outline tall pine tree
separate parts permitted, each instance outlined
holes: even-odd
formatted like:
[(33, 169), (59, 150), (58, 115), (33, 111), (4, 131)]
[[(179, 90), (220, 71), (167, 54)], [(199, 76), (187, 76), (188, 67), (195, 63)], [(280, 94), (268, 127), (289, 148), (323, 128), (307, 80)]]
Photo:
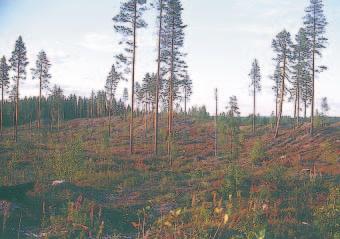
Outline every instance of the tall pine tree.
[(117, 72), (114, 64), (113, 64), (109, 73), (106, 80), (105, 88), (106, 92), (106, 96), (108, 97), (108, 112), (109, 116), (108, 121), (108, 131), (109, 137), (111, 134), (111, 112), (113, 112), (112, 105), (116, 92), (118, 84), (121, 78), (121, 75)]
[(275, 134), (274, 138), (278, 137), (280, 123), (282, 115), (284, 98), (285, 93), (286, 89), (286, 82), (289, 78), (289, 64), (292, 58), (292, 44), (291, 37), (290, 33), (285, 30), (284, 30), (279, 33), (278, 33), (276, 37), (273, 41), (272, 43), (272, 47), (275, 53), (276, 53), (276, 57), (274, 59), (276, 63), (280, 65), (280, 74), (281, 78), (280, 83), (281, 83), (280, 87), (279, 100), (278, 112), (277, 116)]
[(51, 74), (49, 73), (51, 65), (49, 60), (45, 52), (46, 51), (41, 50), (38, 54), (36, 62), (36, 67), (31, 70), (33, 79), (35, 79), (39, 80), (39, 90), (38, 111), (38, 127), (40, 130), (41, 126), (41, 103), (42, 91), (49, 88)]
[(121, 5), (119, 14), (113, 18), (114, 24), (114, 28), (117, 33), (121, 34), (123, 39), (120, 43), (125, 45), (124, 48), (124, 53), (117, 55), (117, 67), (124, 67), (124, 73), (129, 74), (127, 73), (131, 72), (131, 104), (130, 127), (130, 153), (133, 154), (133, 141), (134, 109), (134, 99), (135, 93), (134, 89), (135, 85), (135, 72), (136, 58), (137, 36), (137, 29), (143, 28), (147, 26), (146, 22), (143, 19), (143, 14), (146, 9), (146, 0), (125, 0)]
[(182, 14), (183, 8), (180, 0), (168, 0), (165, 7), (164, 22), (164, 33), (162, 36), (162, 40), (164, 48), (162, 54), (162, 58), (164, 61), (164, 69), (163, 73), (168, 80), (165, 81), (165, 85), (164, 87), (167, 98), (168, 114), (168, 155), (170, 159), (170, 164), (172, 163), (171, 150), (171, 146), (173, 139), (173, 109), (174, 101), (178, 95), (181, 80), (185, 77), (186, 68), (187, 68), (186, 64), (184, 60), (185, 54), (183, 53), (184, 39), (184, 30), (185, 26), (182, 19)]
[(5, 56), (3, 56), (0, 61), (0, 79), (1, 97), (1, 103), (0, 122), (0, 131), (2, 135), (4, 120), (3, 114), (4, 102), (4, 95), (7, 90), (8, 90), (9, 84), (9, 70), (10, 68), (8, 64)]
[(11, 68), (13, 72), (14, 76), (13, 77), (13, 89), (15, 89), (16, 90), (15, 95), (16, 100), (15, 101), (15, 121), (14, 136), (16, 143), (18, 139), (18, 135), (19, 113), (19, 101), (20, 83), (21, 81), (26, 79), (26, 67), (28, 64), (26, 47), (21, 36), (20, 35), (15, 44), (15, 47), (12, 53), (12, 55), (10, 59)]
[(261, 80), (261, 76), (260, 67), (257, 59), (254, 59), (251, 70), (249, 74), (249, 76), (251, 80), (250, 86), (253, 96), (253, 116), (252, 129), (253, 133), (255, 133), (256, 115), (256, 93), (261, 91), (261, 86), (260, 82)]
[(327, 23), (323, 8), (324, 8), (323, 0), (310, 0), (310, 5), (305, 9), (306, 14), (304, 18), (304, 22), (305, 28), (312, 45), (311, 74), (312, 85), (311, 100), (311, 124), (310, 133), (313, 134), (314, 126), (314, 115), (315, 93), (315, 79), (316, 75), (327, 68), (324, 66), (318, 66), (316, 63), (316, 57), (322, 57), (322, 51), (326, 46), (328, 40), (325, 36), (325, 34)]
[[(310, 98), (309, 94), (310, 90), (305, 88), (310, 88), (310, 67), (309, 63), (310, 55), (310, 42), (307, 36), (305, 29), (301, 28), (295, 38), (295, 43), (293, 47), (294, 50), (293, 53), (292, 78), (291, 76), (292, 88), (290, 91), (294, 99), (294, 117), (296, 121), (296, 126), (299, 126), (300, 112), (300, 100), (305, 97)], [(306, 104), (305, 102), (305, 107), (307, 107)]]

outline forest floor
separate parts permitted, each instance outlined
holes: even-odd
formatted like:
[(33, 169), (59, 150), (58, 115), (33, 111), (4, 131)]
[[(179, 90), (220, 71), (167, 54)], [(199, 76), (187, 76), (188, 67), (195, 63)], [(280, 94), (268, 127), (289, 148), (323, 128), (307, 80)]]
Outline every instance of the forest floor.
[[(234, 162), (227, 159), (229, 149), (227, 136), (220, 132), (219, 157), (214, 157), (214, 122), (210, 120), (185, 120), (181, 118), (175, 120), (175, 137), (172, 152), (173, 162), (171, 166), (166, 151), (166, 120), (162, 119), (160, 125), (160, 156), (153, 156), (153, 133), (152, 122), (148, 122), (148, 126), (146, 132), (144, 119), (140, 116), (136, 119), (134, 155), (129, 155), (128, 121), (117, 117), (112, 122), (113, 129), (110, 138), (107, 133), (107, 118), (81, 119), (64, 122), (59, 131), (55, 130), (51, 131), (45, 130), (40, 134), (35, 130), (31, 131), (27, 125), (20, 128), (19, 143), (14, 143), (11, 138), (12, 134), (11, 129), (6, 129), (0, 141), (0, 186), (15, 185), (34, 181), (35, 187), (25, 199), (12, 202), (9, 212), (5, 210), (5, 201), (0, 201), (0, 209), (3, 215), (0, 219), (3, 229), (3, 238), (10, 238), (18, 233), (24, 238), (30, 238), (67, 233), (103, 234), (107, 233), (131, 236), (141, 232), (143, 228), (150, 229), (152, 224), (173, 210), (191, 206), (214, 196), (214, 192), (219, 192), (224, 185), (227, 168)], [(240, 154), (236, 163), (252, 174), (251, 179), (254, 185), (272, 167), (284, 166), (287, 170), (286, 177), (330, 177), (334, 183), (339, 183), (340, 167), (340, 122), (316, 130), (314, 137), (306, 133), (308, 129), (303, 124), (299, 129), (284, 128), (277, 139), (273, 139), (273, 132), (270, 126), (259, 126), (256, 135), (252, 134), (249, 126), (241, 126), (242, 139), (240, 143)], [(258, 141), (262, 142), (266, 155), (260, 164), (253, 165), (251, 155), (254, 144)], [(52, 180), (66, 180), (62, 185), (51, 186)]]

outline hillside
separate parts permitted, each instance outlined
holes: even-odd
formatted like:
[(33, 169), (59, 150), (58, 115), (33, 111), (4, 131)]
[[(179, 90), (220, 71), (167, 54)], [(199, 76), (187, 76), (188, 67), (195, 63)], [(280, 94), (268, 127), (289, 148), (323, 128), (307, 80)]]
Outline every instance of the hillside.
[[(298, 130), (283, 129), (279, 138), (273, 140), (273, 133), (269, 126), (260, 126), (256, 136), (252, 135), (248, 126), (241, 126), (238, 159), (229, 159), (229, 141), (224, 141), (223, 131), (219, 133), (219, 157), (214, 157), (214, 124), (212, 120), (185, 119), (181, 118), (175, 120), (175, 132), (176, 138), (173, 149), (173, 163), (171, 167), (165, 152), (165, 132), (161, 130), (161, 156), (155, 157), (152, 153), (152, 132), (151, 121), (145, 136), (145, 125), (142, 117), (137, 118), (135, 155), (128, 155), (128, 123), (122, 118), (114, 118), (112, 137), (107, 135), (106, 118), (65, 121), (60, 130), (45, 130), (40, 137), (36, 130), (30, 131), (27, 125), (23, 127), (20, 142), (16, 145), (10, 140), (11, 130), (7, 129), (0, 142), (1, 186), (16, 185), (29, 182), (35, 182), (34, 190), (12, 202), (4, 201), (0, 202), (3, 215), (1, 219), (4, 226), (3, 235), (16, 235), (20, 224), (20, 234), (24, 237), (30, 238), (65, 234), (70, 238), (82, 235), (89, 237), (102, 236), (111, 234), (133, 237), (144, 234), (145, 238), (228, 238), (227, 235), (244, 236), (250, 233), (261, 233), (265, 229), (270, 238), (284, 238), (287, 232), (302, 238), (313, 238), (323, 230), (324, 223), (320, 223), (319, 215), (323, 216), (322, 220), (334, 220), (334, 226), (339, 225), (339, 211), (335, 211), (333, 217), (328, 218), (321, 212), (317, 215), (318, 210), (324, 210), (334, 196), (333, 206), (339, 208), (340, 156), (340, 123), (335, 123), (326, 127), (318, 129), (313, 137), (307, 134), (305, 126), (301, 126)], [(254, 147), (257, 143), (263, 154), (254, 164)], [(311, 235), (301, 236), (302, 227), (312, 227)], [(51, 186), (52, 180), (65, 180), (62, 184)], [(161, 129), (165, 128), (166, 120), (161, 119)], [(297, 200), (296, 195), (302, 196)]]

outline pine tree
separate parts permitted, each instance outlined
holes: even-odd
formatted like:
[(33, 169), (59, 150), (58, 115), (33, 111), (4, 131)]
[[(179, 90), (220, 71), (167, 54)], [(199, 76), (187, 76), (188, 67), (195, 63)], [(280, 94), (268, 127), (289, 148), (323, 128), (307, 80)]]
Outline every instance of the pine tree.
[(227, 111), (227, 123), (229, 130), (230, 140), (230, 159), (233, 160), (237, 158), (239, 153), (239, 134), (240, 130), (239, 128), (240, 122), (239, 118), (240, 114), (237, 97), (232, 95), (229, 99), (228, 106), (226, 107)]
[(240, 115), (240, 113), (238, 105), (238, 101), (236, 96), (233, 96), (229, 97), (228, 107), (227, 105), (226, 109), (229, 111), (227, 111), (227, 115), (233, 117), (239, 117)]
[(293, 86), (290, 91), (294, 99), (294, 117), (296, 120), (296, 126), (299, 126), (300, 112), (300, 100), (306, 98), (305, 105), (305, 109), (307, 106), (307, 98), (310, 98), (309, 91), (310, 93), (310, 67), (309, 62), (311, 45), (304, 28), (301, 28), (295, 38), (296, 42), (293, 47), (293, 63), (292, 67), (293, 71), (293, 74), (291, 78), (292, 86)]
[(260, 67), (257, 59), (254, 59), (251, 70), (249, 74), (250, 80), (251, 78), (251, 82), (250, 86), (252, 91), (253, 97), (253, 116), (252, 129), (253, 133), (255, 133), (256, 115), (256, 93), (261, 91), (261, 83), (260, 85), (261, 78)]
[(9, 70), (10, 68), (8, 64), (5, 56), (4, 55), (1, 59), (0, 64), (0, 79), (1, 97), (1, 103), (0, 122), (0, 129), (1, 135), (2, 135), (4, 120), (3, 114), (4, 102), (4, 95), (7, 90), (8, 90), (9, 84)]
[(156, 4), (155, 5), (158, 12), (159, 13), (158, 18), (158, 41), (157, 54), (158, 52), (157, 59), (157, 73), (155, 87), (155, 102), (154, 123), (154, 154), (158, 156), (158, 133), (159, 115), (158, 110), (159, 112), (159, 100), (160, 94), (161, 88), (160, 90), (161, 72), (162, 50), (163, 46), (162, 42), (163, 26), (163, 20), (164, 4), (166, 0), (156, 0)]
[(15, 44), (14, 52), (13, 50), (12, 55), (10, 59), (11, 68), (14, 73), (13, 79), (16, 92), (15, 111), (15, 140), (17, 143), (18, 136), (19, 112), (19, 99), (20, 83), (21, 81), (26, 79), (26, 67), (28, 64), (28, 62), (26, 54), (27, 54), (25, 45), (21, 36), (20, 35)]
[(37, 57), (36, 64), (35, 68), (32, 69), (32, 75), (33, 79), (35, 79), (39, 80), (39, 91), (38, 112), (38, 127), (40, 130), (41, 124), (41, 103), (42, 91), (49, 88), (50, 81), (51, 75), (49, 72), (51, 66), (50, 62), (47, 57), (46, 53), (42, 50), (43, 51), (40, 51)]
[(185, 77), (185, 72), (187, 67), (184, 60), (185, 54), (183, 53), (184, 37), (184, 28), (186, 27), (183, 23), (182, 17), (182, 13), (183, 9), (180, 0), (168, 0), (164, 10), (165, 10), (164, 19), (164, 32), (162, 36), (162, 43), (164, 47), (162, 54), (162, 58), (164, 61), (164, 65), (163, 75), (169, 79), (165, 83), (164, 90), (167, 97), (168, 115), (168, 155), (170, 159), (170, 164), (172, 164), (171, 151), (171, 146), (173, 138), (173, 109), (174, 101), (178, 96), (180, 85), (181, 80)]
[(53, 123), (56, 123), (58, 131), (59, 131), (60, 127), (60, 122), (62, 118), (63, 112), (63, 106), (64, 98), (63, 91), (60, 86), (54, 85), (52, 89), (50, 97), (51, 97), (51, 128), (53, 127)]
[(272, 47), (275, 53), (276, 53), (276, 57), (274, 59), (276, 63), (276, 64), (280, 64), (280, 71), (281, 81), (279, 101), (278, 116), (277, 115), (275, 134), (274, 138), (278, 137), (280, 123), (282, 115), (284, 97), (286, 89), (286, 82), (289, 78), (288, 74), (289, 72), (289, 62), (291, 61), (292, 57), (292, 44), (291, 37), (290, 33), (285, 30), (284, 30), (279, 33), (278, 33), (276, 37), (273, 41), (272, 43)]
[(325, 36), (325, 34), (327, 23), (323, 8), (324, 8), (323, 0), (310, 0), (310, 5), (305, 9), (306, 14), (304, 18), (304, 23), (307, 34), (311, 42), (312, 46), (312, 55), (311, 64), (312, 68), (311, 73), (312, 75), (311, 80), (312, 78), (311, 107), (311, 124), (310, 133), (313, 134), (314, 124), (314, 114), (315, 92), (315, 78), (316, 74), (326, 69), (326, 66), (317, 66), (316, 61), (316, 56), (322, 57), (321, 51), (327, 46), (325, 46), (328, 40)]
[(117, 87), (119, 82), (121, 78), (121, 75), (117, 72), (114, 64), (113, 64), (106, 80), (105, 88), (107, 97), (108, 97), (108, 112), (109, 116), (108, 123), (108, 129), (109, 137), (111, 134), (111, 119), (112, 103), (114, 99), (116, 92)]
[(280, 63), (277, 63), (274, 72), (275, 73), (271, 76), (270, 77), (274, 82), (273, 86), (272, 87), (273, 92), (274, 90), (275, 102), (275, 117), (277, 121), (278, 115), (278, 111), (279, 99), (279, 95), (281, 83), (281, 74)]
[(184, 101), (184, 110), (185, 120), (186, 122), (187, 110), (187, 103), (192, 94), (192, 81), (188, 73), (187, 74), (186, 72), (185, 77), (182, 82), (181, 85), (183, 89), (183, 91), (184, 97), (183, 95)]
[(134, 98), (135, 94), (134, 90), (135, 84), (135, 71), (137, 39), (137, 29), (143, 28), (147, 26), (146, 22), (142, 18), (144, 13), (146, 9), (146, 0), (125, 0), (121, 5), (119, 14), (113, 18), (115, 31), (123, 36), (123, 40), (121, 43), (125, 43), (125, 53), (117, 55), (117, 62), (118, 66), (125, 66), (124, 72), (127, 73), (132, 72), (131, 81), (132, 88), (131, 91), (131, 104), (130, 127), (130, 153), (133, 154), (133, 126), (134, 114), (133, 116), (134, 108)]

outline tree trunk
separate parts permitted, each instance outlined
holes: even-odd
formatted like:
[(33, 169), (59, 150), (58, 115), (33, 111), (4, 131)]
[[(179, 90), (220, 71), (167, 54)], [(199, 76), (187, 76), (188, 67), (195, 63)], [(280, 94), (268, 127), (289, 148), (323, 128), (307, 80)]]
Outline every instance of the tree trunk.
[[(311, 119), (310, 134), (313, 135), (314, 127), (314, 112), (315, 94), (315, 57), (316, 51), (315, 47), (316, 43), (316, 26), (315, 17), (314, 19), (314, 23), (313, 40), (313, 50), (312, 55), (313, 53), (312, 60), (312, 92), (311, 109)], [(315, 7), (314, 9), (314, 18), (316, 14), (315, 11)]]
[(4, 97), (4, 84), (1, 89), (2, 93), (0, 94), (2, 95), (1, 102), (1, 108), (0, 117), (1, 123), (0, 121), (0, 126), (1, 136), (3, 132), (3, 107), (4, 103), (3, 105)]
[(147, 129), (148, 125), (147, 124), (148, 110), (147, 102), (145, 102), (145, 110), (144, 119), (145, 123), (144, 121), (145, 134), (145, 138), (147, 138)]
[(41, 103), (42, 87), (42, 80), (40, 75), (39, 88), (39, 92), (38, 107), (38, 128), (40, 131), (41, 125)]
[(20, 65), (18, 64), (17, 78), (16, 85), (17, 86), (16, 89), (16, 101), (15, 118), (15, 142), (17, 142), (18, 138), (18, 129), (19, 113), (19, 80), (20, 75), (19, 68), (20, 70)]
[(136, 40), (137, 14), (137, 0), (135, 0), (134, 3), (134, 11), (133, 30), (133, 49), (132, 68), (132, 85), (131, 102), (131, 106), (130, 125), (130, 154), (133, 154), (133, 135), (134, 115), (134, 88), (135, 76), (135, 72), (136, 52)]
[(173, 122), (172, 124), (173, 118), (173, 90), (174, 70), (174, 37), (175, 29), (174, 22), (175, 20), (173, 16), (172, 21), (172, 26), (171, 53), (171, 69), (169, 95), (169, 102), (168, 125), (168, 153), (170, 160), (170, 165), (172, 165), (172, 157), (171, 153), (172, 139), (173, 134), (172, 132)]
[(217, 125), (218, 109), (218, 102), (217, 87), (215, 90), (215, 156), (216, 158), (218, 154), (217, 150), (218, 152), (217, 146), (218, 148), (217, 143), (218, 141), (217, 136), (218, 132), (217, 131)]
[(110, 138), (111, 134), (111, 104), (112, 100), (110, 100), (109, 104), (108, 115), (109, 117), (108, 122), (109, 120), (108, 125), (108, 134)]
[(281, 86), (280, 101), (278, 116), (276, 124), (275, 134), (274, 138), (277, 138), (278, 136), (280, 123), (282, 115), (283, 102), (284, 98), (285, 85), (286, 67), (286, 52), (284, 52), (284, 61), (283, 70)]
[(296, 111), (297, 110), (296, 125), (298, 128), (300, 124), (300, 83), (298, 80), (297, 85), (298, 83), (297, 90), (297, 107)]
[(256, 114), (255, 116), (256, 112), (256, 89), (255, 84), (255, 80), (254, 78), (254, 82), (253, 97), (253, 115), (252, 130), (254, 135), (255, 133), (255, 128)]
[(187, 87), (185, 87), (185, 91), (184, 102), (184, 120), (186, 123), (187, 117)]

